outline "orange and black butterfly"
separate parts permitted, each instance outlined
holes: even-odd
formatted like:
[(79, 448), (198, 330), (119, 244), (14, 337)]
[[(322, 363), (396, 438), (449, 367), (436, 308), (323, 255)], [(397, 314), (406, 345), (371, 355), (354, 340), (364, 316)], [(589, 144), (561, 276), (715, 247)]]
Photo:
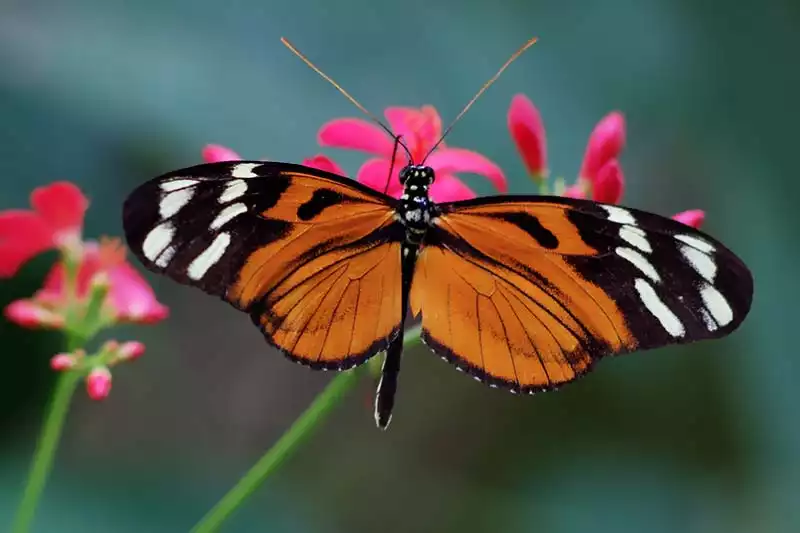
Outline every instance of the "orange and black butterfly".
[(499, 196), (436, 204), (427, 195), (435, 176), (432, 168), (410, 161), (399, 174), (405, 193), (397, 200), (342, 176), (294, 164), (258, 161), (237, 161), (202, 165), (171, 172), (139, 186), (124, 203), (124, 230), (133, 252), (147, 268), (218, 296), (249, 315), (268, 341), (294, 361), (319, 369), (346, 370), (386, 351), (375, 403), (377, 425), (385, 428), (390, 421), (401, 358), (403, 329), (411, 314), (421, 318), (422, 338), (436, 354), (482, 382), (520, 394), (556, 388), (581, 376), (604, 356), (724, 336), (736, 329), (751, 308), (753, 277), (740, 259), (714, 238), (666, 217), (618, 206), (552, 196)]

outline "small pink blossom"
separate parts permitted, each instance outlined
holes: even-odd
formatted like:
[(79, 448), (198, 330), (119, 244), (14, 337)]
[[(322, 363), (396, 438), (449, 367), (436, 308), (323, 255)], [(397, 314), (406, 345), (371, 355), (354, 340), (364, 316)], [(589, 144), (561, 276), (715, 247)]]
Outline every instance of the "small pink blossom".
[(605, 164), (598, 172), (597, 177), (592, 188), (592, 197), (594, 201), (610, 204), (615, 204), (619, 203), (623, 195), (624, 189), (624, 180), (622, 171), (617, 159), (612, 159)]
[(672, 218), (684, 224), (699, 230), (705, 219), (705, 212), (702, 210), (696, 209), (694, 210), (688, 210), (674, 215)]
[(12, 277), (22, 264), (45, 250), (60, 248), (77, 253), (75, 249), (79, 248), (84, 215), (88, 205), (88, 201), (76, 185), (65, 181), (34, 189), (30, 199), (33, 210), (9, 210), (0, 212), (0, 278)]
[(233, 150), (224, 146), (215, 144), (207, 144), (202, 150), (202, 157), (205, 162), (210, 163), (220, 162), (241, 160), (241, 157)]
[(105, 366), (101, 366), (92, 369), (85, 378), (87, 394), (92, 400), (99, 401), (107, 398), (111, 390), (112, 384), (112, 377), (110, 371)]
[[(400, 197), (403, 189), (398, 180), (399, 171), (405, 164), (405, 153), (399, 147), (392, 175), (389, 174), (395, 141), (379, 127), (367, 121), (355, 118), (343, 118), (330, 121), (320, 128), (318, 138), (320, 145), (366, 152), (376, 157), (365, 162), (359, 170), (356, 177), (358, 181), (376, 190), (385, 191), (391, 196)], [(436, 201), (440, 202), (474, 198), (475, 194), (458, 178), (457, 173), (466, 172), (484, 176), (501, 192), (507, 191), (507, 182), (502, 170), (485, 156), (469, 150), (448, 147), (443, 142), (427, 159), (426, 164), (432, 167), (436, 173), (436, 180), (431, 187), (431, 197)], [(391, 128), (408, 148), (414, 163), (420, 164), (441, 137), (442, 131), (441, 117), (433, 106), (424, 106), (420, 108), (392, 107), (385, 109), (385, 115)]]
[(625, 143), (625, 119), (621, 112), (615, 111), (605, 116), (596, 126), (590, 136), (581, 168), (578, 177), (593, 183), (597, 177), (599, 170), (612, 159), (618, 158)]
[(547, 176), (547, 158), (545, 129), (539, 111), (528, 97), (522, 94), (518, 94), (513, 97), (507, 116), (508, 128), (526, 167), (532, 177), (540, 181)]

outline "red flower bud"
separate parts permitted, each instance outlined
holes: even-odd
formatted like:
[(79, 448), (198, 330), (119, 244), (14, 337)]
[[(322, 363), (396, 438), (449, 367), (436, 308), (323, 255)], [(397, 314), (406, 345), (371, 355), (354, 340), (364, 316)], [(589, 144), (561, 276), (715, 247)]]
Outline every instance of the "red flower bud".
[(546, 137), (543, 123), (539, 112), (532, 102), (524, 94), (518, 94), (513, 97), (507, 116), (508, 128), (526, 167), (530, 175), (541, 180), (547, 173)]
[(58, 371), (62, 371), (69, 370), (75, 367), (77, 363), (77, 359), (74, 354), (68, 353), (60, 353), (52, 357), (50, 361), (50, 366), (52, 370)]
[(616, 159), (612, 159), (603, 166), (598, 172), (597, 177), (593, 185), (593, 200), (604, 203), (611, 204), (618, 204), (622, 197), (624, 188), (624, 178), (619, 164)]
[(578, 177), (594, 182), (601, 168), (612, 159), (618, 158), (625, 143), (625, 123), (624, 116), (619, 112), (615, 111), (605, 116), (596, 126), (590, 136), (581, 169)]
[(86, 378), (86, 387), (87, 393), (91, 399), (97, 401), (105, 399), (110, 394), (112, 383), (111, 372), (105, 367), (96, 367), (90, 371)]
[(136, 341), (129, 341), (121, 344), (117, 350), (117, 361), (129, 361), (140, 357), (145, 351), (145, 346), (143, 343)]

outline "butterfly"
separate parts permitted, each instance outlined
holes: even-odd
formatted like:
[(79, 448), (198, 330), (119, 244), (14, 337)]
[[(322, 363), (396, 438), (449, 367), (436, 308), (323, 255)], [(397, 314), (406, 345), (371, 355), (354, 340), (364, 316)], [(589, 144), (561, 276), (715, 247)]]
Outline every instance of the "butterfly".
[[(555, 389), (587, 373), (601, 357), (669, 345), (722, 337), (734, 331), (749, 313), (754, 281), (746, 265), (720, 242), (702, 232), (668, 218), (630, 208), (553, 196), (496, 196), (446, 203), (434, 203), (427, 192), (436, 178), (433, 168), (410, 159), (398, 175), (404, 191), (398, 200), (343, 176), (295, 164), (264, 161), (235, 161), (206, 164), (170, 172), (138, 186), (124, 202), (123, 227), (131, 250), (148, 269), (219, 297), (250, 316), (267, 341), (293, 361), (322, 370), (348, 370), (385, 351), (375, 402), (376, 425), (386, 429), (391, 419), (402, 355), (404, 325), (414, 317), (421, 319), (421, 338), (436, 354), (479, 381), (519, 394)], [(386, 127), (285, 40), (291, 50), (391, 134)], [(459, 114), (441, 138), (509, 64), (533, 43), (535, 38), (515, 53)]]
[(436, 204), (427, 193), (436, 176), (429, 166), (409, 164), (399, 172), (405, 193), (397, 200), (342, 176), (294, 164), (258, 161), (238, 161), (200, 165), (172, 172), (140, 185), (126, 200), (123, 212), (124, 231), (132, 251), (147, 268), (218, 296), (249, 315), (268, 341), (294, 361), (317, 369), (346, 370), (386, 351), (376, 398), (376, 422), (382, 428), (390, 422), (402, 352), (402, 332), (411, 315), (421, 317), (421, 337), (436, 354), (482, 382), (520, 394), (556, 388), (581, 376), (604, 356), (724, 336), (736, 329), (751, 307), (753, 276), (741, 260), (713, 237), (668, 218), (629, 208), (574, 199), (545, 196), (498, 196)]

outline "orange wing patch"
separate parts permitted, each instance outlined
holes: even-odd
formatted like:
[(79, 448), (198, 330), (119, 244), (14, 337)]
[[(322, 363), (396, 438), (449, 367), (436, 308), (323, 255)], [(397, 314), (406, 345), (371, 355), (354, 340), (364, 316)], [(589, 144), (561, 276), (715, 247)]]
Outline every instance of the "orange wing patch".
[[(614, 351), (625, 351), (635, 347), (635, 340), (628, 328), (623, 314), (613, 299), (602, 289), (577, 273), (564, 257), (571, 255), (596, 255), (597, 251), (584, 243), (574, 225), (569, 222), (562, 206), (544, 205), (535, 211), (541, 228), (534, 230), (527, 226), (497, 218), (452, 212), (439, 218), (439, 228), (458, 242), (468, 242), (472, 251), (464, 251), (464, 256), (474, 252), (477, 262), (497, 276), (504, 277), (537, 302), (545, 306), (564, 324), (584, 326), (591, 336), (600, 339)], [(556, 246), (550, 248), (542, 246), (540, 241)], [(487, 210), (495, 206), (484, 206), (479, 211)], [(549, 232), (554, 237), (551, 242), (546, 236)]]
[[(443, 244), (425, 246), (419, 257), (411, 295), (411, 306), (415, 314), (422, 314), (423, 337), (437, 353), (480, 379), (517, 391), (533, 392), (571, 381), (586, 372), (599, 355), (633, 350), (636, 343), (619, 308), (603, 291), (580, 276), (558, 255), (532, 246), (505, 224), (499, 224), (496, 231), (487, 229), (495, 223), (493, 219), (483, 218), (480, 229), (465, 215), (448, 214), (440, 218), (438, 235), (443, 238)], [(576, 240), (569, 249), (589, 248)], [(446, 242), (467, 247), (462, 250), (450, 248)]]
[(226, 296), (236, 306), (249, 312), (268, 340), (296, 361), (320, 368), (341, 369), (356, 365), (383, 349), (398, 331), (401, 317), (400, 239), (392, 239), (397, 223), (393, 218), (394, 209), (357, 190), (332, 182), (320, 185), (320, 179), (308, 180), (292, 173), (292, 179), (275, 204), (263, 209), (260, 215), (263, 219), (288, 222), (286, 234), (260, 247), (247, 257)]

